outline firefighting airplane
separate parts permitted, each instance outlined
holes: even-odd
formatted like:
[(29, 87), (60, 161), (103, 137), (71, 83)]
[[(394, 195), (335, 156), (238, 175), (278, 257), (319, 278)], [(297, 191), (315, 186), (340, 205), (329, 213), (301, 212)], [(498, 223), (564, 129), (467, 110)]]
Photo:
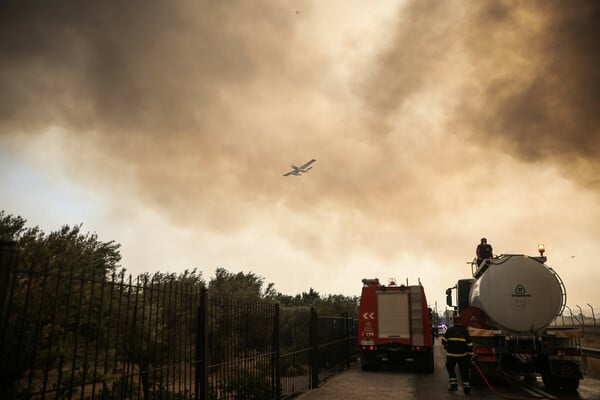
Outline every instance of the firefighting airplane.
[(308, 172), (311, 168), (312, 170), (312, 166), (309, 166), (313, 163), (316, 162), (316, 159), (312, 159), (301, 166), (299, 167), (292, 165), (290, 166), (294, 169), (282, 175), (287, 176), (292, 175), (299, 176), (303, 173)]

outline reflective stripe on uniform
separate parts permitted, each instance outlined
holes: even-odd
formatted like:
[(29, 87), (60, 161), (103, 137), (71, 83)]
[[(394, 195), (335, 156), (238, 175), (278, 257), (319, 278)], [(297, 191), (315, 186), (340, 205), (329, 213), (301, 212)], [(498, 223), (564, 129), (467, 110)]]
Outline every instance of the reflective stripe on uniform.
[(466, 352), (464, 353), (459, 353), (461, 354), (455, 353), (447, 353), (447, 356), (452, 357), (464, 357), (469, 355), (473, 353)]
[[(465, 338), (442, 338), (442, 342), (452, 341), (461, 342), (467, 342)], [(467, 345), (468, 346), (472, 346), (472, 342), (468, 342)]]

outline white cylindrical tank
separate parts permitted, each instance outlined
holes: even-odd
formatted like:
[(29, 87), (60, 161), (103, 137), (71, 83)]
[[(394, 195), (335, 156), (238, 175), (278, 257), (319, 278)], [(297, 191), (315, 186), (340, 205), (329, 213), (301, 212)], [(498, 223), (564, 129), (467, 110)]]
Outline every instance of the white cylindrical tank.
[(563, 306), (564, 296), (561, 283), (555, 273), (540, 261), (525, 255), (503, 255), (497, 258), (487, 260), (488, 266), (485, 270), (472, 285), (469, 298), (471, 306), (475, 306), (479, 308), (487, 315), (488, 321), (500, 329), (519, 334), (536, 333), (547, 327), (559, 313)]

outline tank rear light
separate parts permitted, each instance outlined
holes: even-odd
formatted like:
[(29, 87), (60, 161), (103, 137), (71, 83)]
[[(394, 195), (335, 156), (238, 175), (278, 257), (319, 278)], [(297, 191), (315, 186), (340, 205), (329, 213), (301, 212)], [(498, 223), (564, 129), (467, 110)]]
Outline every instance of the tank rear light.
[(375, 346), (371, 345), (367, 346), (362, 346), (362, 350), (367, 351), (372, 351), (376, 349)]
[(497, 357), (494, 355), (480, 355), (482, 356), (477, 356), (476, 361), (479, 362), (495, 362), (497, 361)]
[(493, 348), (483, 347), (476, 347), (478, 348), (474, 348), (474, 353), (476, 357), (476, 361), (479, 362), (496, 362), (497, 358), (494, 353), (494, 349)]

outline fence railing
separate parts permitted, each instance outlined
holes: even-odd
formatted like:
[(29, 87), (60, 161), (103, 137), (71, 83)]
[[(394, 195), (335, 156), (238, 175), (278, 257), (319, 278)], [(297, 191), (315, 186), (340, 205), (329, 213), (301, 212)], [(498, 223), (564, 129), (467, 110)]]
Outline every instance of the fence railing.
[(578, 328), (587, 335), (600, 335), (600, 321), (597, 321), (594, 314), (593, 317), (589, 317), (582, 314), (573, 314), (569, 308), (569, 313), (564, 313), (556, 317), (554, 321), (552, 322), (552, 326), (556, 327), (573, 328)]
[(51, 259), (39, 266), (20, 262), (11, 245), (0, 242), (0, 399), (79, 399), (285, 399), (315, 387), (329, 374), (348, 363), (356, 353), (356, 320), (349, 316), (324, 317), (308, 307), (281, 308), (274, 301), (250, 300), (214, 297), (198, 283), (161, 275), (133, 278), (122, 273), (106, 275), (99, 264), (86, 263), (57, 264)]
[(600, 358), (600, 349), (595, 348), (583, 347), (582, 348), (582, 355), (586, 357), (595, 358)]

